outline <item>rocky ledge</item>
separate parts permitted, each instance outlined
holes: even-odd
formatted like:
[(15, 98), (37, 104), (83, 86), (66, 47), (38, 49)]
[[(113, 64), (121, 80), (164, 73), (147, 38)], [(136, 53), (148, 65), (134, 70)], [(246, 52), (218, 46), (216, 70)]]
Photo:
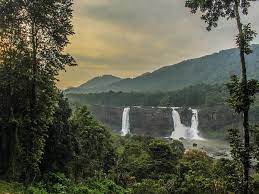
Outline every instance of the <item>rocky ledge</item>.
[[(131, 133), (135, 134), (144, 135), (148, 135), (158, 137), (169, 137), (174, 129), (174, 125), (172, 117), (172, 108), (168, 107), (131, 107), (130, 112), (130, 127)], [(200, 135), (206, 138), (219, 138), (221, 139), (225, 137), (226, 131), (228, 128), (240, 126), (241, 117), (235, 113), (225, 106), (216, 106), (210, 107), (198, 108), (199, 112), (199, 127)], [(121, 130), (122, 116), (123, 111), (124, 107), (113, 107), (92, 105), (88, 107), (95, 117), (95, 118), (108, 127), (118, 132)], [(184, 125), (189, 126), (191, 125), (192, 112), (186, 107), (181, 108), (177, 109), (181, 118), (181, 121)]]

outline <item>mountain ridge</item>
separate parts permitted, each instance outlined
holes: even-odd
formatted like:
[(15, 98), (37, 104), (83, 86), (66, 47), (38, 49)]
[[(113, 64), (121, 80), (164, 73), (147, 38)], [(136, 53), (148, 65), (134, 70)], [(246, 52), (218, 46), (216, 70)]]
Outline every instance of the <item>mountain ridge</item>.
[(69, 88), (65, 90), (65, 93), (86, 93), (87, 90), (87, 93), (93, 93), (99, 90), (99, 89), (107, 87), (109, 85), (122, 79), (122, 78), (111, 75), (101, 75), (103, 76), (98, 76), (84, 83), (77, 87), (75, 87)]
[[(238, 49), (234, 48), (229, 48), (231, 49), (222, 50), (218, 52), (197, 58), (185, 60), (175, 64), (162, 67), (150, 73), (148, 72), (134, 78), (118, 79), (113, 81), (108, 84), (98, 84), (98, 86), (93, 89), (87, 89), (83, 90), (79, 87), (74, 89), (74, 93), (96, 93), (112, 91), (133, 92), (145, 92), (168, 91), (172, 91), (184, 88), (193, 85), (203, 83), (210, 84), (223, 83), (228, 80), (230, 75), (235, 74), (239, 75), (240, 67), (240, 63)], [(251, 45), (254, 52), (246, 57), (248, 78), (259, 79), (259, 45)], [(90, 80), (84, 84), (89, 85)], [(66, 92), (69, 93), (73, 92)]]

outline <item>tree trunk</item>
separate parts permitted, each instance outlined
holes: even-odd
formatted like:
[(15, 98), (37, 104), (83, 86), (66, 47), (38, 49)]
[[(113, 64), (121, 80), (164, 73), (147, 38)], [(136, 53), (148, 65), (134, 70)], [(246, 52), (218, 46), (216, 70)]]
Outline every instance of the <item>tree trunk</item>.
[[(250, 159), (250, 144), (249, 123), (249, 108), (251, 108), (245, 104), (247, 103), (244, 103), (246, 107), (243, 107), (243, 121), (244, 141), (244, 146), (245, 152), (243, 157), (243, 161), (244, 175), (243, 173), (244, 179), (244, 194), (248, 194), (249, 192), (249, 179)], [(242, 25), (239, 13), (239, 1), (237, 0), (235, 2), (235, 9), (236, 19), (239, 35), (240, 41), (239, 48), (240, 52), (241, 72), (241, 81), (240, 79), (243, 95), (244, 93), (243, 102), (247, 101), (249, 97), (247, 92), (248, 90), (247, 82), (246, 65), (244, 47), (244, 37), (243, 32)]]
[(31, 102), (30, 107), (31, 105), (31, 110), (32, 118), (30, 119), (33, 119), (35, 112), (34, 114), (34, 110), (36, 103), (36, 98), (37, 100), (36, 93), (36, 88), (37, 70), (37, 48), (36, 43), (37, 45), (36, 36), (36, 28), (34, 19), (33, 18), (32, 25), (31, 35), (32, 37), (32, 75), (33, 73), (32, 77), (31, 94)]
[[(11, 84), (8, 79), (5, 95), (6, 95), (6, 110), (5, 121), (7, 125), (6, 125), (3, 130), (5, 141), (4, 139), (5, 147), (4, 152), (8, 152), (4, 155), (5, 165), (5, 172), (6, 178), (10, 179), (11, 180), (15, 178), (16, 154), (17, 156), (17, 141), (18, 143), (17, 136), (17, 128), (14, 117), (13, 110), (13, 88), (12, 84)], [(11, 70), (9, 66), (7, 66), (7, 72), (11, 74)]]
[[(38, 104), (37, 97), (37, 78), (38, 74), (37, 59), (37, 34), (36, 23), (35, 18), (31, 17), (31, 30), (30, 34), (31, 38), (31, 49), (32, 47), (31, 56), (31, 71), (32, 69), (31, 75), (32, 77), (29, 84), (30, 85), (29, 94), (29, 102), (30, 110), (29, 114), (30, 118), (30, 124), (29, 128), (30, 130), (29, 135), (28, 133), (29, 138), (28, 142), (26, 142), (27, 155), (29, 154), (31, 158), (32, 156), (31, 162), (35, 162), (33, 156), (35, 152), (35, 149), (37, 149), (35, 145), (35, 135), (37, 132), (37, 127), (35, 123), (37, 119), (36, 115), (37, 113), (37, 108)], [(32, 178), (36, 176), (35, 168), (31, 168), (31, 166), (27, 164), (26, 171), (25, 175), (24, 175), (26, 184), (27, 183), (31, 183), (31, 181), (35, 178)]]

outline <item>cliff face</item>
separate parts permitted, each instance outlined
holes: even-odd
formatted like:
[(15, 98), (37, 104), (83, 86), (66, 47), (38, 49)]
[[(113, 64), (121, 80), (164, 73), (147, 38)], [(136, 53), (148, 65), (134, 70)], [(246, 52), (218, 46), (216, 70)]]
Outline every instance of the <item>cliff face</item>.
[[(174, 122), (172, 118), (172, 108), (156, 107), (131, 107), (130, 112), (130, 127), (131, 133), (135, 134), (144, 135), (148, 135), (158, 137), (169, 137), (174, 129)], [(214, 106), (216, 107), (204, 108), (199, 109), (199, 129), (201, 136), (205, 137), (216, 138), (224, 138), (227, 128), (235, 127), (240, 126), (241, 117), (235, 114), (228, 108), (224, 106)], [(116, 107), (94, 106), (90, 106), (89, 108), (95, 118), (108, 127), (118, 132), (121, 130), (123, 107)], [(191, 126), (192, 111), (187, 108), (180, 108), (176, 110), (180, 113), (182, 123), (187, 126)]]
[(227, 130), (231, 128), (241, 128), (242, 124), (242, 117), (239, 115), (235, 113), (229, 108), (225, 106), (216, 106), (214, 107), (208, 107), (200, 109), (199, 114), (199, 129), (200, 133), (207, 137), (219, 138), (223, 138), (227, 134)]
[(132, 108), (130, 113), (130, 117), (131, 131), (134, 134), (142, 134), (152, 136), (156, 136), (161, 137), (170, 136), (171, 133), (173, 129), (173, 120), (171, 114), (172, 110), (169, 108), (162, 109), (156, 108)]
[(92, 105), (88, 107), (93, 116), (100, 122), (106, 126), (118, 132), (121, 130), (122, 120), (123, 107), (112, 107), (102, 106)]

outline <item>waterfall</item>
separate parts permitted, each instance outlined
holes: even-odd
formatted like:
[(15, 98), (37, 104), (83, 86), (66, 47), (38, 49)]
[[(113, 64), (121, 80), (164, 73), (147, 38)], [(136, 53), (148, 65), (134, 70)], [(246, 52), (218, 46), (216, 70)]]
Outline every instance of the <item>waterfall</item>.
[(181, 123), (181, 119), (179, 114), (176, 110), (176, 108), (172, 108), (173, 110), (172, 109), (172, 114), (174, 125), (174, 131), (172, 133), (171, 138), (176, 139), (182, 138), (180, 137), (186, 138), (186, 134), (188, 129), (188, 127), (187, 127)]
[(191, 110), (193, 114), (191, 122), (191, 126), (190, 130), (191, 134), (191, 139), (201, 140), (204, 139), (199, 136), (198, 125), (199, 125), (198, 118), (198, 110), (196, 109), (189, 109)]
[(124, 107), (122, 118), (122, 123), (121, 136), (125, 136), (130, 133), (130, 128), (129, 117), (130, 107), (126, 107), (125, 109)]
[(172, 109), (172, 116), (174, 124), (174, 130), (171, 135), (172, 140), (173, 139), (177, 139), (181, 138), (190, 139), (201, 140), (203, 139), (199, 136), (198, 125), (198, 110), (196, 109), (190, 109), (192, 112), (191, 126), (189, 127), (181, 123), (181, 119), (179, 114), (177, 110), (175, 110), (179, 107), (173, 107)]

